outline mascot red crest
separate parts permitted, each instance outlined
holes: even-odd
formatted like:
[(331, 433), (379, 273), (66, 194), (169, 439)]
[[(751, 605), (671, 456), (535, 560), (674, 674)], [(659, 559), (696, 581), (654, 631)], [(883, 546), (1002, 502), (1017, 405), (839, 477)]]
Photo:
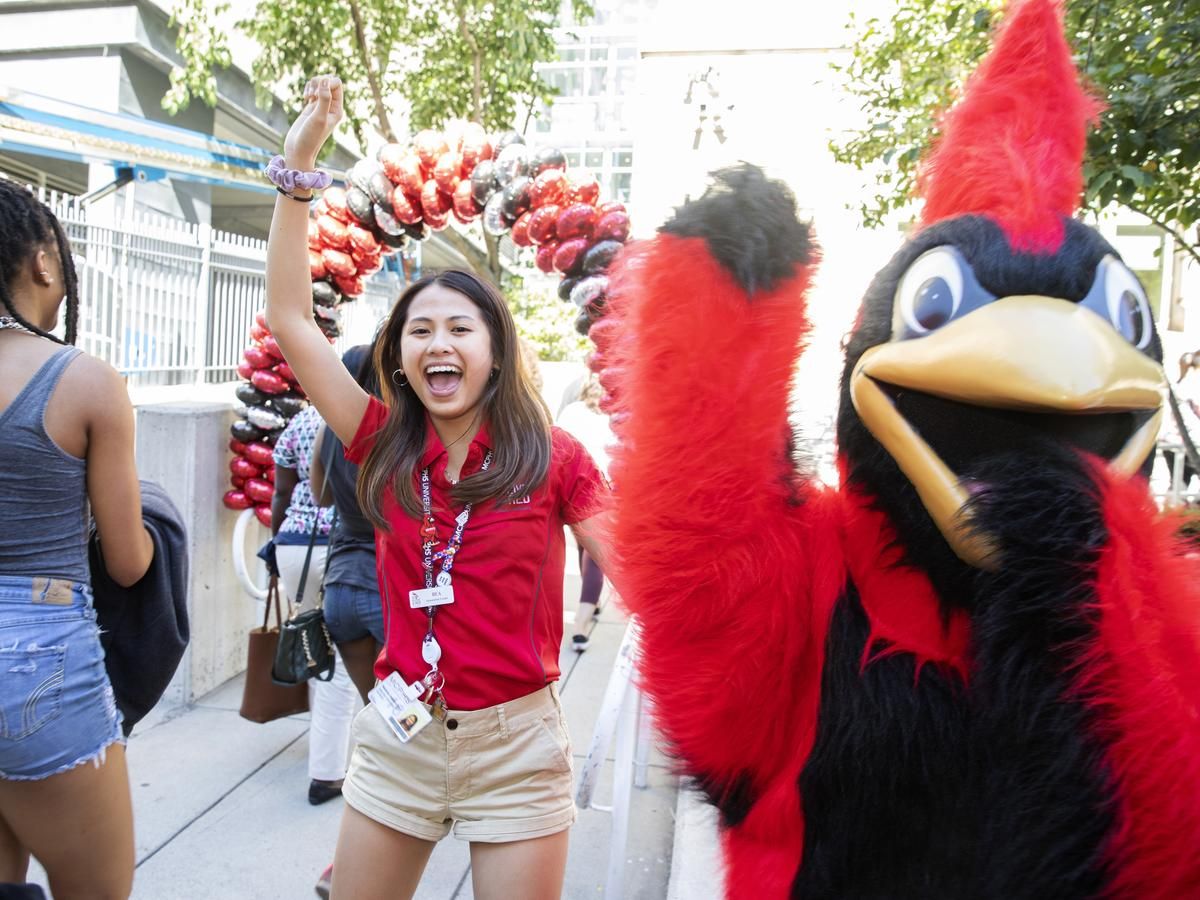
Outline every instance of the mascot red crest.
[(613, 460), (616, 587), (642, 624), (641, 680), (681, 766), (719, 809), (729, 898), (1176, 899), (1200, 894), (1200, 575), (1152, 504), (1144, 478), (1162, 413), (1161, 349), (1143, 288), (1100, 234), (1075, 220), (1085, 128), (1098, 106), (1079, 86), (1053, 0), (1017, 0), (994, 47), (948, 117), (920, 181), (927, 199), (922, 226), (873, 280), (847, 346), (838, 423), (840, 488), (825, 487), (797, 463), (804, 440), (788, 426), (788, 404), (797, 355), (809, 331), (804, 298), (818, 252), (788, 190), (749, 165), (721, 172), (707, 195), (681, 208), (655, 239), (626, 249), (614, 274), (608, 316), (594, 327), (596, 359), (622, 446)]

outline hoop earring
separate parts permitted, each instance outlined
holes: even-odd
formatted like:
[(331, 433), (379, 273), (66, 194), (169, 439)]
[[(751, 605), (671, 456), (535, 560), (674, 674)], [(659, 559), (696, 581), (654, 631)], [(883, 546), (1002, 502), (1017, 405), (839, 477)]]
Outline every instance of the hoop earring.
[(500, 370), (497, 368), (493, 368), (489, 374), (489, 381), (494, 382), (497, 378)]
[(392, 372), (391, 378), (394, 384), (401, 388), (407, 387), (410, 382), (406, 379), (401, 380), (398, 376), (402, 376), (403, 372), (402, 368), (398, 368)]

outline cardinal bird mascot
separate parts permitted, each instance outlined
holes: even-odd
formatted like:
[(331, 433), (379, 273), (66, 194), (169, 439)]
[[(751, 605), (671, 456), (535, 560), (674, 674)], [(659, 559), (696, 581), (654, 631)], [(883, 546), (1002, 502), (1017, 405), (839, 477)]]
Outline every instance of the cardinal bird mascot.
[(924, 219), (870, 286), (847, 346), (838, 420), (840, 488), (823, 487), (804, 467), (803, 442), (787, 425), (791, 382), (808, 327), (804, 299), (818, 251), (787, 190), (748, 166), (722, 171), (705, 196), (681, 208), (653, 240), (627, 249), (614, 283), (610, 316), (595, 326), (596, 365), (611, 396), (621, 446), (613, 462), (617, 588), (642, 624), (641, 680), (672, 749), (720, 813), (728, 897), (816, 900), (1047, 900), (1200, 898), (1200, 573), (1154, 505), (1145, 480), (1163, 411), (1162, 352), (1144, 290), (1110, 244), (1075, 218), (1086, 129), (1099, 107), (1080, 87), (1054, 0), (1016, 0), (997, 34), (993, 49), (943, 122), (942, 136), (923, 170)]

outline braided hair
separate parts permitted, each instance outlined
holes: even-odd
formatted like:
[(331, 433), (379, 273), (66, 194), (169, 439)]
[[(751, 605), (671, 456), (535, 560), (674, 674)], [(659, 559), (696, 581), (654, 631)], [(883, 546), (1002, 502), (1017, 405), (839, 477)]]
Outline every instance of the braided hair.
[[(77, 274), (66, 233), (56, 216), (29, 191), (0, 177), (0, 314), (8, 315), (29, 331), (60, 343), (75, 344), (79, 307)], [(39, 246), (48, 243), (53, 236), (58, 248), (67, 302), (64, 341), (26, 321), (16, 310), (9, 289), (21, 264), (27, 260)]]

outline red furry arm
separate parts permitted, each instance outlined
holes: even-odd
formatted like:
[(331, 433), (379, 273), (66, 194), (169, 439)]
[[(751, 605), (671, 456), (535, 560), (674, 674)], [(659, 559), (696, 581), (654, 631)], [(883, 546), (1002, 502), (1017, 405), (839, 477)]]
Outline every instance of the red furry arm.
[(808, 641), (808, 573), (802, 531), (804, 485), (798, 481), (791, 460), (787, 419), (790, 381), (807, 324), (803, 297), (817, 253), (786, 189), (748, 167), (722, 173), (722, 184), (680, 211), (656, 239), (624, 254), (613, 282), (613, 316), (599, 344), (605, 368), (601, 379), (617, 398), (616, 426), (622, 442), (612, 462), (617, 589), (643, 623), (642, 677), (669, 740), (726, 811), (753, 803), (753, 772), (790, 743), (782, 721), (762, 722), (761, 703), (786, 710), (798, 667), (788, 658)]

